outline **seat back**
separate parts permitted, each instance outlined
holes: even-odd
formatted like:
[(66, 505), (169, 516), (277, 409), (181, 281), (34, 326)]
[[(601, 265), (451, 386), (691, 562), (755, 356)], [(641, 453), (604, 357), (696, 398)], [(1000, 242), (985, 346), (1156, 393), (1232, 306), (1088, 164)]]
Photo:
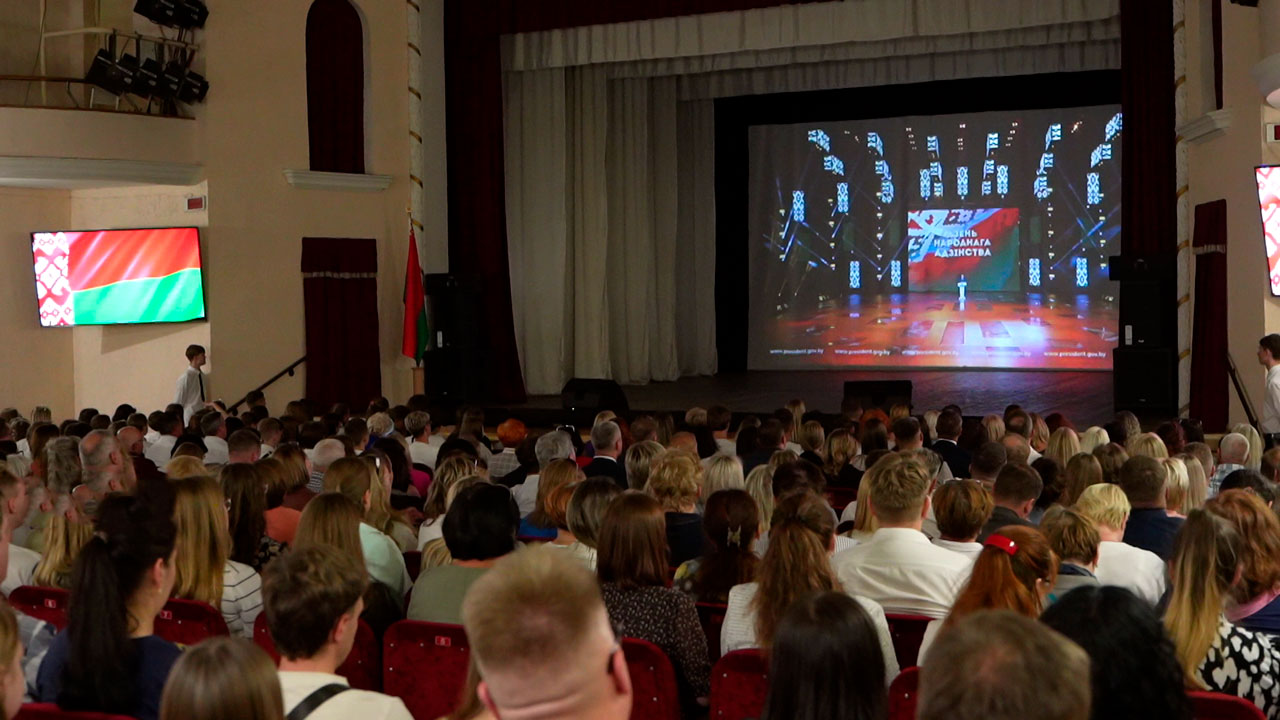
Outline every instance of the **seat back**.
[(699, 619), (708, 644), (708, 658), (713, 663), (720, 658), (720, 636), (728, 605), (715, 603), (696, 603)]
[(416, 581), (421, 571), (422, 551), (408, 551), (403, 553), (403, 557), (405, 562), (406, 569), (412, 581)]
[(899, 666), (905, 668), (916, 666), (918, 662), (918, 653), (928, 625), (933, 619), (923, 616), (886, 613), (886, 617)]
[(633, 703), (630, 720), (664, 720), (681, 717), (679, 694), (673, 665), (664, 652), (652, 643), (637, 638), (623, 638), (621, 645), (629, 670), (633, 691)]
[(30, 703), (22, 705), (14, 720), (134, 720), (126, 716), (94, 712), (76, 712), (60, 710), (55, 704), (47, 703)]
[(857, 494), (857, 489), (853, 488), (833, 487), (826, 487), (823, 492), (824, 496), (831, 507), (838, 515), (843, 512), (848, 505), (856, 500)]
[(1193, 715), (1196, 720), (1265, 720), (1266, 716), (1257, 706), (1246, 700), (1236, 696), (1213, 692), (1192, 691), (1188, 693), (1193, 705)]
[(435, 719), (451, 713), (458, 705), (465, 687), (469, 663), (469, 642), (462, 626), (406, 620), (395, 623), (387, 630), (384, 640), (383, 692), (401, 698), (414, 717)]
[(889, 709), (888, 716), (889, 720), (914, 720), (916, 716), (916, 710), (918, 693), (919, 667), (912, 666), (902, 670), (892, 682), (889, 689)]
[(155, 634), (173, 643), (187, 646), (194, 645), (210, 637), (229, 635), (228, 626), (220, 611), (205, 603), (185, 599), (171, 598), (156, 617), (154, 626)]
[(65, 628), (68, 623), (68, 610), (69, 592), (61, 589), (31, 586), (21, 586), (13, 590), (8, 597), (9, 604), (15, 609), (22, 613), (50, 623), (59, 629)]
[(761, 717), (768, 691), (767, 662), (758, 648), (733, 651), (721, 657), (714, 665), (711, 678), (710, 716), (711, 720), (742, 720)]
[[(381, 646), (371, 627), (362, 619), (359, 623), (353, 648), (345, 661), (335, 673), (346, 678), (350, 686), (355, 689), (380, 692), (382, 688)], [(276, 649), (267, 624), (265, 613), (260, 613), (254, 624), (254, 642), (269, 654), (273, 662), (279, 664), (280, 656)]]

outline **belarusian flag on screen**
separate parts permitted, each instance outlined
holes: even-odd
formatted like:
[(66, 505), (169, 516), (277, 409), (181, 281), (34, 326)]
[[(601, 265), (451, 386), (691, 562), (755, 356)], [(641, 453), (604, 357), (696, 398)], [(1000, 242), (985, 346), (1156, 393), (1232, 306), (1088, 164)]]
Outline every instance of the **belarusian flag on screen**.
[(40, 304), (41, 323), (45, 326), (99, 324), (177, 322), (205, 317), (198, 232), (194, 227), (165, 229), (47, 233), (33, 234), (34, 260)]

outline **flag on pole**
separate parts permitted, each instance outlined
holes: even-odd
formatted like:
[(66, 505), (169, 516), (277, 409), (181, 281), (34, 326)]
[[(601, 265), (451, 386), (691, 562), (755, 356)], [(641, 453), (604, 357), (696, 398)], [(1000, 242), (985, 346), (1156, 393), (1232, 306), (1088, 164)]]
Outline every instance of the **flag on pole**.
[(420, 267), (415, 235), (411, 226), (405, 285), (402, 353), (421, 364), (428, 341), (429, 334), (426, 311), (422, 272)]

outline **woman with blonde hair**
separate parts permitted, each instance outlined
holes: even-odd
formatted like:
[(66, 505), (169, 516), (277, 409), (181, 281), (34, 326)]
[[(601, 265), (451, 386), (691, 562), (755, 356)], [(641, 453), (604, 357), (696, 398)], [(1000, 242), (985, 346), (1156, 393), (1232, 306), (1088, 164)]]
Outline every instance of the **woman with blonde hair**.
[[(781, 618), (793, 603), (813, 592), (843, 591), (830, 562), (830, 555), (835, 545), (835, 518), (821, 496), (806, 490), (788, 495), (777, 503), (769, 548), (756, 568), (756, 581), (735, 586), (729, 591), (728, 604), (721, 634), (721, 652), (727, 653), (733, 650), (758, 647), (768, 652)], [(872, 600), (854, 596), (876, 626), (884, 656), (887, 681), (897, 676), (899, 669), (883, 608)]]
[(0, 603), (0, 709), (0, 715), (6, 720), (13, 720), (23, 703), (26, 686), (22, 664), (24, 650), (15, 613), (6, 603)]
[(1248, 440), (1249, 446), (1248, 456), (1243, 464), (1246, 469), (1260, 470), (1264, 451), (1263, 443), (1260, 435), (1256, 428), (1247, 423), (1238, 423), (1230, 428), (1230, 432), (1242, 435)]
[(753, 545), (753, 549), (758, 555), (762, 556), (767, 545), (775, 503), (772, 487), (772, 478), (775, 470), (763, 464), (753, 469), (747, 476), (745, 480), (746, 491), (750, 494), (757, 505), (759, 522), (759, 537)]
[(1065, 468), (1072, 457), (1081, 452), (1079, 440), (1074, 430), (1069, 427), (1061, 426), (1050, 435), (1044, 455), (1056, 461), (1061, 468)]
[(825, 441), (825, 430), (820, 422), (812, 420), (802, 424), (796, 436), (797, 442), (802, 450), (799, 457), (821, 467), (825, 462), (823, 457)]
[(701, 465), (692, 454), (670, 450), (655, 463), (648, 480), (648, 493), (658, 501), (665, 513), (667, 541), (670, 554), (669, 560), (671, 567), (676, 567), (688, 560), (701, 556), (705, 546), (705, 541), (701, 517), (697, 512), (697, 504), (701, 496)]
[(1188, 477), (1188, 489), (1184, 506), (1184, 513), (1204, 506), (1208, 492), (1208, 482), (1204, 467), (1196, 455), (1188, 453), (1181, 453), (1175, 457), (1182, 461), (1185, 466)]
[(1225, 602), (1239, 591), (1244, 566), (1245, 542), (1230, 521), (1203, 508), (1190, 512), (1176, 538), (1169, 569), (1172, 586), (1164, 623), (1174, 644), (1189, 688), (1235, 695), (1253, 703), (1269, 718), (1280, 717), (1280, 684), (1274, 680), (1280, 672), (1280, 651), (1268, 636), (1231, 623), (1224, 613)]
[(1145, 456), (1161, 460), (1168, 458), (1169, 453), (1162, 439), (1154, 433), (1142, 433), (1132, 437), (1127, 441), (1125, 449), (1129, 457)]
[(1069, 459), (1062, 474), (1062, 491), (1058, 498), (1057, 503), (1065, 507), (1072, 507), (1087, 487), (1104, 482), (1101, 464), (1096, 457), (1090, 453), (1080, 452)]
[(567, 509), (567, 518), (568, 528), (582, 547), (577, 551), (582, 555), (589, 558), (589, 567), (594, 572), (597, 560), (597, 554), (603, 521), (608, 505), (615, 497), (623, 492), (614, 481), (602, 478), (594, 478), (577, 483)]
[(187, 650), (173, 667), (164, 688), (160, 706), (160, 720), (284, 720), (282, 692), (275, 665), (264, 651), (248, 640), (225, 637), (212, 637)]
[(547, 510), (547, 499), (552, 491), (562, 486), (586, 480), (583, 470), (573, 460), (564, 459), (552, 461), (540, 471), (534, 509), (527, 517), (520, 520), (519, 537), (546, 540), (554, 538), (557, 533), (553, 520)]
[(893, 421), (910, 416), (911, 412), (911, 406), (904, 403), (898, 403), (891, 406), (888, 416), (889, 422), (885, 425), (891, 425)]
[(368, 523), (393, 539), (404, 553), (414, 547), (416, 538), (413, 529), (403, 515), (392, 507), (391, 500), (393, 478), (392, 463), (386, 455), (375, 448), (359, 458), (369, 466), (373, 473), (375, 480), (371, 485), (370, 504), (367, 516)]
[(706, 498), (720, 490), (732, 489), (745, 490), (745, 480), (741, 460), (735, 456), (729, 455), (716, 455), (706, 461), (706, 467), (703, 494)]
[(804, 422), (804, 416), (807, 412), (806, 403), (801, 399), (797, 398), (789, 401), (784, 407), (790, 412), (792, 421), (790, 427), (786, 428), (788, 434), (796, 444), (799, 444), (799, 440)]
[(331, 464), (324, 476), (325, 491), (337, 491), (363, 509), (363, 519), (359, 527), (360, 538), (366, 568), (373, 579), (389, 588), (393, 595), (402, 598), (413, 584), (407, 572), (402, 552), (396, 541), (369, 523), (369, 513), (375, 484), (382, 485), (373, 466), (359, 458), (340, 458)]
[(1171, 517), (1185, 518), (1187, 510), (1187, 500), (1190, 490), (1188, 473), (1183, 461), (1176, 458), (1166, 458), (1160, 461), (1166, 473), (1165, 495), (1166, 499), (1166, 513)]
[(177, 529), (176, 575), (172, 596), (205, 603), (220, 609), (231, 634), (252, 639), (254, 621), (262, 609), (261, 578), (250, 566), (229, 560), (230, 539), (228, 533), (228, 518), (225, 499), (217, 481), (207, 476), (172, 481), (174, 493), (174, 522)]
[(190, 455), (175, 455), (164, 465), (164, 473), (170, 480), (209, 475), (209, 471), (201, 459)]
[(31, 583), (36, 586), (70, 589), (71, 577), (75, 562), (84, 546), (93, 535), (93, 528), (89, 519), (70, 494), (51, 495), (52, 513), (46, 522), (41, 536), (43, 548), (42, 556), (33, 573)]
[(660, 443), (652, 440), (645, 440), (633, 444), (625, 451), (624, 460), (629, 489), (643, 491), (646, 485), (654, 461), (666, 452), (666, 448)]
[(771, 454), (767, 464), (772, 468), (776, 469), (779, 466), (795, 462), (799, 459), (799, 455), (788, 449), (781, 449)]
[(447, 509), (447, 495), (450, 488), (458, 480), (476, 473), (475, 464), (463, 456), (453, 456), (438, 464), (424, 503), (423, 512), (425, 518), (418, 531), (418, 548), (420, 552), (429, 542), (443, 537), (442, 531), (443, 519)]
[(856, 488), (863, 473), (853, 466), (853, 460), (861, 454), (861, 448), (853, 434), (844, 428), (833, 431), (826, 439), (823, 470), (827, 476), (827, 486), (847, 488)]
[[(433, 568), (451, 564), (454, 560), (448, 548), (445, 538), (441, 536), (430, 541), (422, 547), (420, 561), (420, 573)], [(489, 482), (478, 475), (471, 475), (458, 479), (450, 485), (445, 497), (446, 516), (449, 508), (451, 508), (457, 496), (470, 486)]]
[(934, 440), (938, 439), (937, 432), (937, 421), (941, 414), (940, 410), (932, 409), (925, 412), (922, 416), (922, 424), (926, 430), (925, 435), (926, 447), (929, 447)]
[(1080, 446), (1080, 452), (1088, 453), (1092, 453), (1095, 448), (1109, 444), (1110, 440), (1108, 433), (1104, 428), (1097, 426), (1091, 426), (1081, 433), (1079, 438)]
[(358, 567), (364, 567), (364, 557), (360, 536), (360, 525), (363, 521), (362, 509), (339, 492), (327, 492), (315, 496), (302, 512), (293, 548), (297, 550), (316, 545), (332, 546), (358, 563)]
[(1006, 433), (1004, 420), (1000, 415), (990, 414), (983, 417), (981, 424), (986, 432), (986, 440), (999, 443)]
[(1031, 420), (1031, 430), (1029, 442), (1033, 450), (1042, 454), (1046, 452), (1050, 438), (1050, 432), (1047, 424), (1044, 418), (1037, 413), (1028, 413)]

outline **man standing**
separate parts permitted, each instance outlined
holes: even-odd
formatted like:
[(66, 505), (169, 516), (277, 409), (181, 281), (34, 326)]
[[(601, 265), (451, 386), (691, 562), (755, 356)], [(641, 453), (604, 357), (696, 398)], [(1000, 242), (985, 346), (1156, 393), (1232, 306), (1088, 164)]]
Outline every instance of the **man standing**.
[(1262, 416), (1259, 425), (1266, 447), (1270, 448), (1280, 443), (1280, 334), (1272, 333), (1260, 339), (1257, 354), (1259, 363), (1267, 368)]
[(189, 423), (193, 415), (199, 410), (205, 406), (206, 398), (205, 377), (201, 369), (207, 362), (207, 356), (205, 347), (194, 344), (187, 347), (185, 354), (190, 364), (178, 380), (175, 398), (175, 403), (182, 405), (184, 410), (183, 424)]

